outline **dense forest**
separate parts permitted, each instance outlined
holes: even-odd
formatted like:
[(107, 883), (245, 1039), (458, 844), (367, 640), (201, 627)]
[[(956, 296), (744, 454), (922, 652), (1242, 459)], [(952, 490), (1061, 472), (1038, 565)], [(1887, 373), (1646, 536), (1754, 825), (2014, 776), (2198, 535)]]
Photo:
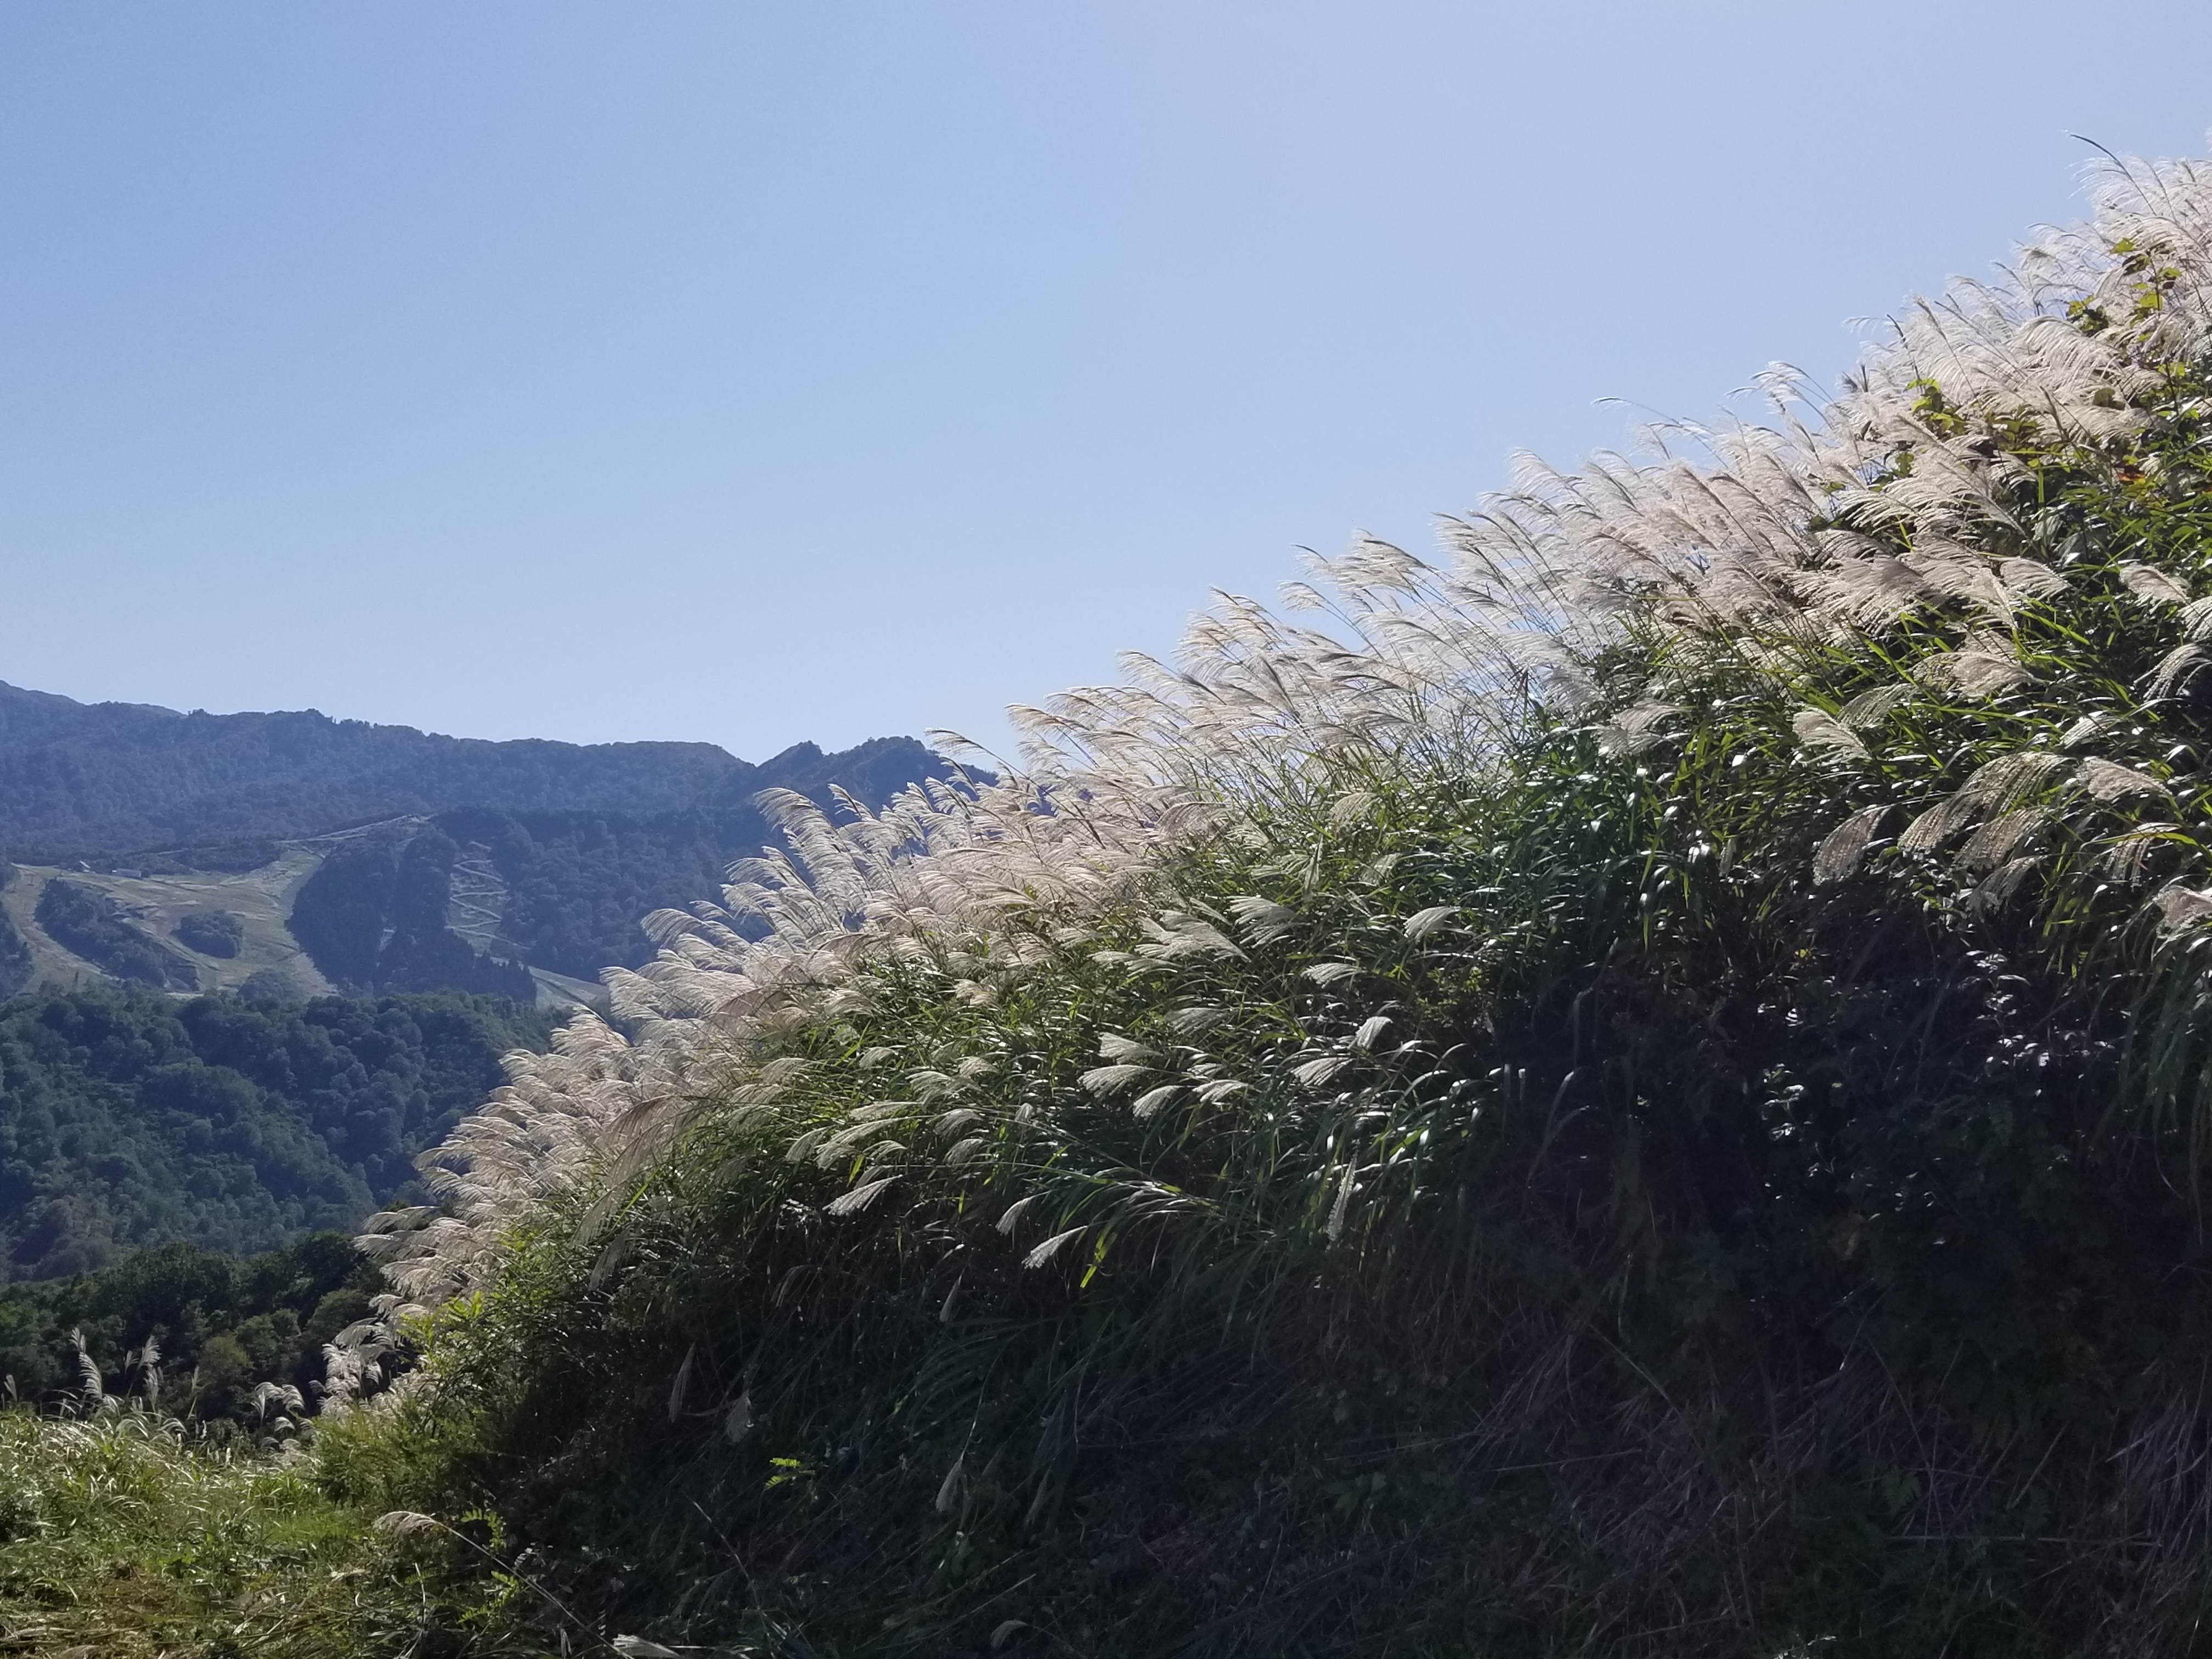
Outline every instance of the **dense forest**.
[[(332, 983), (353, 990), (453, 988), (528, 995), (525, 963), (587, 981), (608, 965), (638, 966), (655, 948), (641, 924), (651, 913), (716, 899), (732, 861), (757, 854), (775, 837), (757, 808), (718, 812), (692, 811), (645, 817), (604, 812), (509, 814), (474, 808), (356, 836), (335, 849), (298, 892), (289, 922), (292, 934)], [(447, 931), (457, 860), (464, 846), (481, 849), (503, 888), (494, 939), (477, 954)]]
[(368, 836), (342, 845), (301, 887), (289, 920), (292, 934), (323, 973), (342, 989), (366, 992), (451, 989), (532, 999), (535, 990), (519, 950), (507, 956), (477, 951), (447, 926), (457, 845), (434, 825), (404, 836)]
[(647, 743), (583, 746), (532, 739), (507, 743), (451, 738), (305, 712), (216, 715), (120, 703), (90, 704), (8, 685), (0, 689), (0, 843), (23, 861), (52, 862), (82, 854), (307, 835), (345, 823), (483, 803), (527, 807), (587, 805), (624, 811), (669, 810), (740, 789), (753, 769), (711, 744)]
[(545, 1044), (547, 1019), (528, 1003), (446, 993), (291, 1003), (214, 996), (180, 1000), (148, 989), (119, 988), (27, 994), (0, 1005), (0, 1282), (95, 1270), (131, 1249), (179, 1242), (232, 1252), (273, 1249), (311, 1229), (349, 1228), (379, 1204), (417, 1192), (413, 1156), (443, 1136), (500, 1081), (501, 1054)]
[[(33, 963), (28, 946), (9, 915), (0, 908), (0, 1000), (14, 995), (28, 983), (33, 972)], [(0, 891), (4, 891), (15, 882), (18, 873), (13, 863), (0, 856)]]
[[(230, 1421), (265, 1431), (274, 1417), (298, 1415), (324, 1376), (323, 1346), (369, 1313), (377, 1282), (345, 1233), (325, 1231), (306, 1236), (277, 1250), (245, 1257), (180, 1243), (132, 1253), (103, 1270), (0, 1288), (0, 1370), (15, 1398), (51, 1407), (64, 1401), (82, 1407), (87, 1382), (77, 1346), (100, 1374), (103, 1392), (198, 1419)], [(266, 1382), (300, 1391), (293, 1403), (256, 1406), (254, 1390)]]

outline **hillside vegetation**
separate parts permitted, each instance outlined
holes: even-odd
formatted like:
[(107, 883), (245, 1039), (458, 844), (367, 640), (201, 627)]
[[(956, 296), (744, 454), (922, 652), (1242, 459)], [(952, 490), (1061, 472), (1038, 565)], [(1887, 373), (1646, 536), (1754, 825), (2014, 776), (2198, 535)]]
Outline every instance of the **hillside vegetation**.
[(637, 817), (698, 809), (744, 812), (754, 793), (777, 786), (811, 793), (835, 782), (873, 802), (939, 768), (912, 738), (879, 738), (836, 756), (802, 743), (761, 764), (748, 764), (713, 744), (649, 742), (582, 745), (538, 739), (495, 741), (455, 738), (357, 720), (334, 720), (315, 711), (215, 715), (133, 704), (92, 704), (0, 684), (0, 846), (21, 862), (53, 863), (158, 848), (193, 848), (198, 869), (236, 868), (236, 856), (273, 857), (272, 842), (378, 819), (481, 806), (504, 811), (597, 811)]
[(2095, 226), (2022, 252), (2017, 281), (1919, 307), (1816, 422), (1778, 379), (1771, 423), (1659, 434), (1680, 453), (1547, 474), (1454, 527), (1448, 567), (1369, 544), (1292, 592), (1310, 626), (1237, 603), (1200, 623), (1180, 661), (1034, 713), (1029, 776), (928, 789), (842, 823), (787, 800), (792, 854), (757, 866), (718, 921), (670, 919), (664, 956), (613, 984), (625, 1030), (580, 1016), (437, 1157), (448, 1218), (373, 1238), (435, 1338), (387, 1423), (441, 1460), (418, 1507), (489, 1506), (553, 1559), (573, 1601), (661, 1638), (793, 1653), (1360, 1654), (2063, 1654), (2192, 1652), (2212, 1595), (2203, 1218), (2212, 602), (2212, 179), (2179, 166), (2111, 189)]
[(258, 1434), (291, 1433), (326, 1379), (325, 1346), (370, 1314), (379, 1282), (343, 1233), (325, 1231), (305, 1236), (282, 1249), (244, 1257), (178, 1243), (133, 1253), (100, 1272), (0, 1287), (0, 1371), (15, 1401), (65, 1413), (99, 1408), (104, 1394), (206, 1426), (225, 1423)]
[[(902, 788), (948, 770), (945, 760), (910, 738), (877, 738), (834, 755), (802, 743), (756, 766), (707, 744), (484, 743), (304, 714), (186, 714), (140, 705), (92, 705), (0, 684), (0, 848), (34, 870), (36, 925), (69, 960), (58, 969), (21, 937), (29, 915), (0, 915), (0, 994), (82, 972), (180, 990), (235, 984), (304, 949), (328, 984), (359, 993), (449, 990), (532, 998), (531, 965), (588, 985), (607, 965), (640, 966), (654, 948), (638, 924), (649, 912), (714, 899), (731, 861), (759, 854), (778, 834), (755, 798), (771, 789), (878, 808)], [(283, 921), (229, 938), (214, 916), (243, 898), (254, 909), (280, 902)]]
[(222, 995), (179, 1000), (144, 989), (93, 988), (23, 995), (0, 1005), (0, 1280), (47, 1278), (101, 1267), (130, 1249), (180, 1242), (232, 1252), (272, 1249), (314, 1228), (351, 1229), (380, 1203), (419, 1192), (412, 1158), (438, 1140), (500, 1080), (502, 1054), (545, 1042), (546, 1018), (529, 1004), (446, 994), (279, 1003)]
[(164, 989), (192, 990), (199, 988), (198, 972), (189, 957), (135, 927), (110, 896), (90, 885), (56, 878), (43, 886), (35, 914), (38, 922), (52, 938), (118, 979)]
[[(1778, 378), (1766, 423), (1657, 433), (1652, 458), (1546, 473), (1453, 526), (1448, 564), (1369, 543), (1291, 591), (1299, 622), (1234, 601), (1197, 624), (1180, 659), (1031, 711), (1025, 775), (928, 782), (872, 814), (780, 799), (788, 848), (744, 869), (719, 915), (664, 914), (657, 959), (611, 977), (613, 1018), (580, 1013), (429, 1158), (435, 1206), (384, 1216), (365, 1240), (388, 1274), (383, 1336), (416, 1358), (395, 1386), (328, 1425), (306, 1461), (331, 1500), (380, 1512), (355, 1571), (403, 1539), (470, 1539), (434, 1575), (451, 1650), (702, 1650), (735, 1655), (2051, 1656), (2197, 1654), (2212, 1606), (2212, 1352), (2204, 1212), (2212, 1108), (2212, 172), (2181, 163), (2115, 177), (2092, 225), (2021, 252), (2014, 277), (1917, 308), (1822, 411)], [(363, 1592), (358, 1651), (417, 1651)]]

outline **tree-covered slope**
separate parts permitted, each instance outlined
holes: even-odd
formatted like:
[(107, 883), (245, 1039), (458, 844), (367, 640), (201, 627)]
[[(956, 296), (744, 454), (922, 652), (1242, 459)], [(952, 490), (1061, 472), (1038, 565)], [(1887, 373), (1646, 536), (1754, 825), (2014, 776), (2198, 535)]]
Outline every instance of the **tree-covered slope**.
[(601, 811), (639, 817), (694, 809), (741, 811), (753, 794), (775, 786), (811, 790), (836, 781), (872, 800), (935, 769), (929, 752), (910, 738), (880, 738), (833, 757), (804, 743), (761, 765), (745, 763), (712, 744), (649, 742), (582, 745), (534, 739), (501, 742), (459, 738), (305, 712), (214, 715), (132, 704), (91, 704), (0, 684), (0, 846), (24, 861), (45, 862), (153, 848), (297, 837), (365, 821), (475, 806), (512, 811)]
[(272, 1249), (313, 1229), (351, 1228), (379, 1204), (416, 1190), (413, 1156), (441, 1138), (499, 1081), (501, 1054), (544, 1042), (544, 1018), (526, 1004), (446, 994), (283, 1004), (220, 996), (181, 1000), (140, 988), (27, 994), (0, 1005), (0, 1279), (46, 1278), (100, 1267), (130, 1249), (179, 1243), (234, 1252)]
[[(88, 1402), (87, 1361), (98, 1371), (102, 1392), (199, 1419), (265, 1431), (287, 1417), (297, 1419), (325, 1376), (323, 1346), (371, 1312), (377, 1282), (344, 1235), (324, 1231), (302, 1237), (280, 1249), (243, 1256), (179, 1243), (133, 1252), (101, 1270), (0, 1287), (0, 1373), (13, 1382), (15, 1398), (47, 1407), (99, 1406), (96, 1395)], [(297, 1391), (297, 1400), (254, 1396), (263, 1382)]]
[[(32, 957), (27, 942), (4, 908), (0, 908), (0, 1000), (14, 995), (29, 982), (33, 971)], [(16, 879), (18, 872), (10, 861), (0, 857), (0, 892), (4, 892)]]
[[(107, 892), (116, 881), (200, 881), (204, 912), (224, 909), (223, 878), (331, 855), (301, 892), (288, 893), (286, 927), (329, 982), (362, 992), (445, 989), (532, 997), (529, 965), (589, 983), (610, 965), (636, 966), (653, 949), (639, 922), (652, 911), (713, 899), (731, 862), (759, 854), (778, 833), (756, 805), (763, 791), (792, 791), (827, 805), (842, 796), (875, 808), (917, 780), (945, 775), (947, 763), (910, 738), (877, 738), (835, 755), (803, 743), (757, 766), (703, 744), (484, 743), (305, 714), (189, 715), (143, 705), (87, 704), (0, 684), (0, 847), (40, 871), (38, 925), (70, 962), (42, 977), (64, 982), (86, 969), (112, 978), (182, 990), (248, 977), (252, 963), (227, 974), (175, 947), (185, 934), (144, 916), (149, 902), (174, 911), (176, 893)], [(13, 919), (0, 915), (0, 995), (40, 975)]]
[(854, 819), (783, 803), (790, 844), (616, 991), (618, 1026), (582, 1015), (437, 1154), (441, 1205), (374, 1235), (424, 1360), (377, 1419), (422, 1510), (495, 1510), (568, 1610), (662, 1640), (793, 1654), (2074, 1655), (2197, 1653), (2212, 1607), (2206, 1193), (2212, 1133), (2212, 174), (2174, 165), (2115, 182), (2094, 226), (2022, 252), (2014, 281), (1915, 310), (1824, 411), (1779, 384), (1771, 423), (1668, 434), (1676, 453), (1528, 481), (1454, 529), (1448, 565), (1366, 544), (1290, 595), (1328, 614), (1312, 630), (1239, 603), (1202, 622), (1176, 663), (1036, 712), (1027, 776), (921, 792)]

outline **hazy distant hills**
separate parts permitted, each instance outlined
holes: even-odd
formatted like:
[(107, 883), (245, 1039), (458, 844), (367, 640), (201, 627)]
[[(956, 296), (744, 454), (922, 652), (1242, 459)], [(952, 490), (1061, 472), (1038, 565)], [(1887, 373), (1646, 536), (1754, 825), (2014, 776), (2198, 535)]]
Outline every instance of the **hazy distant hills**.
[(212, 714), (129, 703), (90, 704), (0, 683), (0, 845), (21, 861), (52, 862), (97, 854), (238, 840), (296, 838), (374, 818), (431, 814), (466, 805), (511, 811), (609, 811), (641, 817), (679, 811), (739, 809), (771, 785), (813, 792), (836, 781), (864, 798), (878, 799), (943, 764), (912, 738), (881, 738), (836, 756), (804, 743), (763, 764), (748, 764), (712, 744), (647, 742), (582, 745), (539, 739), (499, 741), (441, 737), (410, 727), (333, 720), (316, 711)]
[(775, 837), (753, 800), (772, 787), (829, 801), (833, 787), (874, 806), (920, 778), (946, 775), (949, 764), (910, 737), (878, 738), (837, 754), (803, 743), (756, 765), (708, 744), (645, 742), (597, 744), (459, 738), (304, 712), (212, 715), (136, 704), (84, 702), (0, 683), (0, 854), (21, 867), (17, 879), (0, 882), (0, 993), (100, 977), (174, 991), (241, 987), (258, 974), (264, 988), (373, 994), (456, 990), (552, 1000), (584, 994), (603, 967), (641, 962), (651, 949), (637, 923), (652, 910), (714, 896), (728, 863), (758, 852)]

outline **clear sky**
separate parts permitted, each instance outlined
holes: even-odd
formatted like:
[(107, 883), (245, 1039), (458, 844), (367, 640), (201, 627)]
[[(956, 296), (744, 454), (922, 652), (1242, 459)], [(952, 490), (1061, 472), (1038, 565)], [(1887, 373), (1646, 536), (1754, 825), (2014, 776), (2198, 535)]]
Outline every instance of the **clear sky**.
[(1998, 258), (2033, 223), (2073, 216), (2082, 132), (2120, 151), (2197, 152), (2212, 117), (2212, 8), (2197, 0), (1704, 3), (1251, 0), (479, 0), (331, 4), (9, 0), (0, 9), (0, 679), (79, 696), (225, 709), (301, 707), (471, 735), (708, 738), (755, 759), (789, 744), (948, 726), (998, 738), (1001, 706), (1113, 675), (1119, 648), (1164, 649), (1212, 587), (1271, 593), (1302, 544), (1332, 551), (1361, 528), (1425, 550), (1434, 520), (1503, 484), (1516, 446), (1563, 462), (1621, 440), (1631, 404), (1701, 416), (1772, 359), (1832, 378), (1855, 349), (1845, 324)]

